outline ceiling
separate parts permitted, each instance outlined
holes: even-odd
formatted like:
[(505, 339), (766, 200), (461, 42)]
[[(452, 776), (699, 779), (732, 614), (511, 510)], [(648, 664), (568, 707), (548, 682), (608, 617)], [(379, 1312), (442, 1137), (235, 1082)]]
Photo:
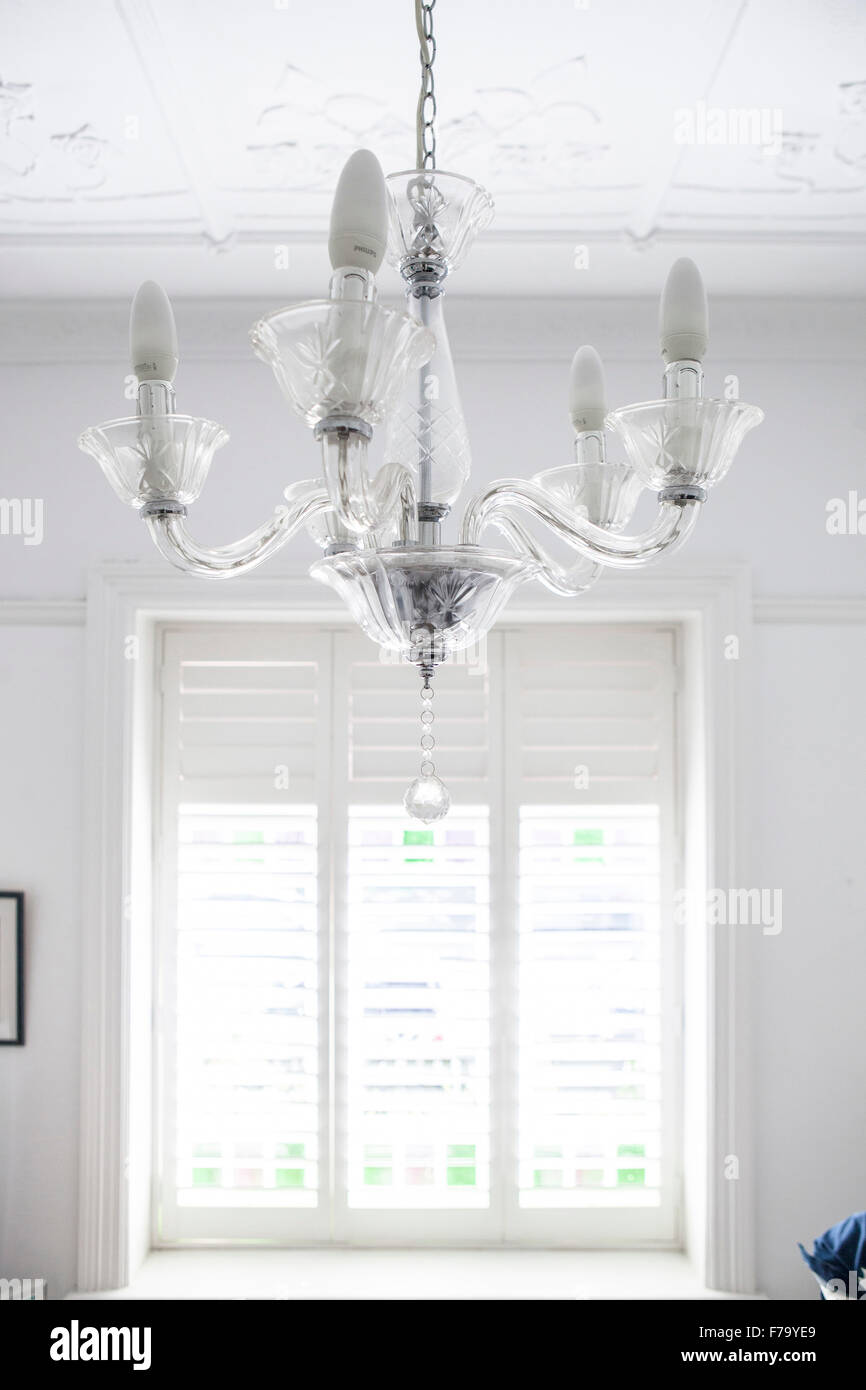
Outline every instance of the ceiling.
[[(435, 10), (440, 167), (472, 175), (491, 189), (497, 217), (452, 287), (462, 293), (624, 294), (654, 290), (674, 254), (691, 249), (717, 293), (866, 295), (866, 0), (473, 0), (439, 0)], [(320, 292), (328, 272), (324, 239), (333, 184), (347, 153), (362, 144), (375, 150), (388, 172), (413, 164), (418, 51), (411, 0), (246, 0), (2, 0), (0, 88), (0, 296), (124, 295), (149, 274), (161, 278), (173, 294), (218, 295)]]

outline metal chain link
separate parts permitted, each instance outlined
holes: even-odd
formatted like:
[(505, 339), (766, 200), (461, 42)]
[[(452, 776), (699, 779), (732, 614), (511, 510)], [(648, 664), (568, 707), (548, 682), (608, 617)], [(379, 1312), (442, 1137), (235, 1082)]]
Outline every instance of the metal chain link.
[(436, 146), (435, 121), (437, 112), (433, 68), (436, 55), (436, 42), (433, 32), (433, 10), (437, 0), (415, 0), (416, 24), (420, 45), (420, 57), (422, 72), (421, 85), (417, 109), (416, 168), (436, 169)]

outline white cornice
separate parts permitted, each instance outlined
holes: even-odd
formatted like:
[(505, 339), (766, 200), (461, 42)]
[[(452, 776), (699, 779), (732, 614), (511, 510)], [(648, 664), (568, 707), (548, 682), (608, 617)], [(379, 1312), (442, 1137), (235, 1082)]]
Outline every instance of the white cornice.
[[(577, 342), (592, 341), (611, 362), (648, 361), (655, 357), (657, 300), (582, 297), (555, 298), (462, 296), (448, 302), (449, 332), (457, 360), (568, 363)], [(866, 361), (863, 301), (838, 299), (720, 298), (713, 303), (713, 356), (721, 370), (725, 363)], [(0, 365), (104, 363), (122, 364), (127, 360), (128, 302), (116, 300), (0, 300)], [(185, 360), (207, 362), (251, 362), (249, 327), (274, 303), (241, 298), (178, 300), (175, 305)]]
[[(236, 591), (239, 601), (237, 610), (225, 606), (225, 592), (222, 588), (222, 615), (226, 620), (248, 613), (250, 606), (260, 605), (262, 613), (283, 619), (338, 620), (344, 615), (329, 593), (312, 584), (301, 570), (272, 581), (254, 577), (241, 580)], [(754, 597), (752, 618), (761, 625), (795, 625), (840, 626), (866, 624), (866, 598), (854, 596)], [(617, 610), (628, 612), (633, 591), (616, 574), (608, 576), (605, 586), (583, 600), (580, 611), (551, 601), (544, 592), (513, 603), (503, 618), (504, 623), (534, 617), (544, 620), (611, 617)], [(86, 620), (85, 600), (14, 599), (0, 601), (0, 626), (54, 627), (83, 626)], [(665, 576), (643, 576), (643, 583), (650, 581), (659, 601), (672, 602), (684, 589), (693, 593), (695, 584), (734, 577), (740, 566), (711, 572), (705, 570)], [(99, 572), (118, 583), (125, 578), (135, 591), (153, 589), (155, 607), (166, 593), (165, 572), (131, 562), (101, 566)], [(183, 579), (177, 579), (172, 596), (176, 604), (180, 590), (189, 596), (188, 617), (202, 616), (210, 604), (198, 604)], [(286, 608), (293, 595), (296, 603), (290, 614)], [(301, 603), (302, 613), (294, 610)]]
[(805, 597), (757, 598), (754, 604), (754, 618), (757, 623), (777, 625), (792, 624), (825, 626), (861, 624), (866, 622), (866, 598), (852, 596), (826, 597)]
[(86, 619), (86, 606), (83, 600), (60, 600), (21, 599), (17, 600), (0, 600), (0, 626), (84, 626)]

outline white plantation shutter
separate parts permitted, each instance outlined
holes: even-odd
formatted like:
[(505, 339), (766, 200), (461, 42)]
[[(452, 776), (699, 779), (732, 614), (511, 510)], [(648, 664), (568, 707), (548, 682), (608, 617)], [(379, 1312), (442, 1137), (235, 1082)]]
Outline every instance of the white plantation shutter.
[(671, 1034), (676, 1014), (673, 928), (669, 910), (673, 854), (675, 645), (672, 631), (588, 626), (577, 631), (509, 633), (506, 637), (507, 740), (513, 751), (506, 774), (517, 848), (518, 1016), (517, 1069), (518, 1201), (523, 1213), (568, 1209), (595, 1225), (597, 1212), (633, 1216), (632, 1229), (657, 1238), (672, 1236), (676, 1156), (675, 1071)]
[[(472, 1211), (475, 1233), (489, 1230), (491, 1173), (490, 1040), (490, 673), (478, 653), (439, 670), (434, 679), (434, 761), (453, 798), (448, 818), (428, 828), (406, 816), (401, 797), (420, 764), (420, 680), (413, 668), (379, 660), (377, 649), (364, 637), (347, 635), (339, 644), (337, 700), (349, 713), (344, 733), (336, 732), (335, 745), (345, 758), (346, 778), (338, 794), (348, 839), (344, 873), (337, 875), (346, 987), (340, 996), (344, 1078), (346, 1231), (357, 1236), (412, 1232), (406, 1213), (436, 1211), (440, 1231), (444, 1212), (459, 1213), (450, 1229), (460, 1231)], [(390, 1226), (385, 1212), (399, 1211)]]
[(158, 1234), (161, 1239), (323, 1233), (319, 1195), (327, 1165), (325, 1078), (327, 959), (323, 955), (328, 904), (320, 889), (329, 859), (320, 833), (328, 786), (330, 639), (310, 631), (271, 626), (241, 628), (214, 626), (163, 632), (162, 902), (159, 989), (162, 1054), (161, 1185)]
[(452, 791), (451, 815), (429, 828), (407, 818), (401, 797), (419, 762), (420, 681), (412, 667), (381, 660), (377, 648), (355, 630), (267, 624), (175, 627), (163, 633), (159, 989), (159, 1240), (533, 1240), (599, 1244), (674, 1238), (677, 1168), (677, 950), (670, 910), (674, 881), (675, 633), (659, 626), (551, 626), (495, 632), (484, 650), (436, 672), (434, 702), (437, 769)]

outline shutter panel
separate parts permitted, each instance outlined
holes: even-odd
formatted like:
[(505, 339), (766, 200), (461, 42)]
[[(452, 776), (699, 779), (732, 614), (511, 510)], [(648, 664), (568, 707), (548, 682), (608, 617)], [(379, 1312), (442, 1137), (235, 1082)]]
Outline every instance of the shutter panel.
[(166, 631), (163, 635), (163, 842), (173, 863), (166, 865), (161, 991), (165, 1036), (163, 1236), (172, 1239), (278, 1233), (281, 1218), (288, 1232), (306, 1229), (296, 1221), (316, 1218), (323, 1168), (322, 1042), (320, 925), (328, 910), (320, 892), (319, 802), (326, 796), (331, 638), (296, 628), (211, 626)]
[(670, 1194), (671, 1087), (663, 1087), (671, 1019), (665, 960), (672, 950), (668, 931), (663, 939), (660, 900), (670, 885), (661, 866), (672, 858), (674, 638), (669, 630), (587, 627), (563, 632), (538, 630), (506, 636), (510, 800), (518, 814), (519, 1035), (518, 1040), (518, 1183), (521, 1208), (660, 1207)]
[(420, 679), (414, 668), (380, 661), (370, 641), (346, 634), (340, 637), (341, 695), (348, 703), (345, 804), (348, 844), (340, 921), (345, 922), (346, 985), (341, 1030), (345, 1040), (347, 1138), (345, 1167), (348, 1208), (363, 1212), (488, 1209), (490, 1181), (490, 953), (489, 948), (490, 762), (489, 677), (485, 664), (457, 663), (439, 668), (434, 676), (434, 762), (452, 797), (452, 810), (442, 822), (428, 826), (409, 818), (402, 807), (403, 792), (419, 771)]

